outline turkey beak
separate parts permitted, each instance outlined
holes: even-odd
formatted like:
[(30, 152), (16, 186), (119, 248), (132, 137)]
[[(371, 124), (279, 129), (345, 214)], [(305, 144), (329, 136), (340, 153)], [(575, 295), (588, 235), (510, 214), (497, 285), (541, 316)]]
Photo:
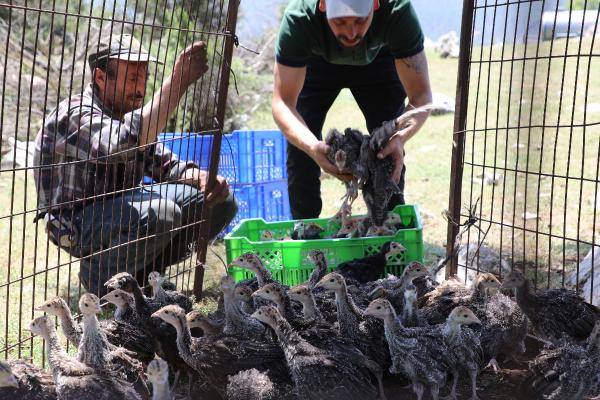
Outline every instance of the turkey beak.
[(474, 324), (478, 325), (482, 325), (480, 320), (476, 316), (472, 316), (471, 319), (471, 323)]
[(160, 316), (159, 311), (154, 312), (151, 316), (153, 318), (160, 318)]
[(43, 308), (42, 307), (44, 306), (38, 306), (34, 308), (34, 311), (43, 312), (44, 312)]
[(100, 300), (102, 302), (110, 303), (109, 302), (107, 299), (108, 294), (106, 295), (101, 297)]

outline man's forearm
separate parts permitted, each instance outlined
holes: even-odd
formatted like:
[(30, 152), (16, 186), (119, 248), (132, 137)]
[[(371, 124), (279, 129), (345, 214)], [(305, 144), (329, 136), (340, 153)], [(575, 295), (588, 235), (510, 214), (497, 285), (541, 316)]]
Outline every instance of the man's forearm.
[(139, 145), (142, 146), (155, 142), (157, 136), (165, 127), (169, 117), (177, 107), (180, 100), (187, 87), (182, 81), (179, 74), (171, 74), (164, 82), (159, 91), (157, 91), (151, 100), (142, 109), (142, 125), (140, 129), (139, 140)]
[(287, 139), (296, 147), (310, 155), (311, 147), (319, 141), (313, 133), (309, 130), (304, 121), (296, 109), (290, 106), (283, 101), (279, 100), (274, 102), (273, 109), (273, 116), (276, 123)]

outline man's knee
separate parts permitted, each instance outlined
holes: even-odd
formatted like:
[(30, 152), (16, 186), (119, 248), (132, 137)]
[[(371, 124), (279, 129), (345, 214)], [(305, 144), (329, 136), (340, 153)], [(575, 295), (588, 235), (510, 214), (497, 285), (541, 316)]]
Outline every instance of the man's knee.
[(213, 237), (220, 233), (225, 227), (229, 225), (236, 215), (238, 210), (238, 205), (231, 193), (225, 201), (214, 206), (211, 215), (211, 219), (210, 236)]
[(152, 200), (152, 202), (148, 209), (147, 222), (149, 232), (154, 233), (165, 233), (174, 230), (182, 225), (182, 209), (174, 202), (164, 198), (156, 200)]

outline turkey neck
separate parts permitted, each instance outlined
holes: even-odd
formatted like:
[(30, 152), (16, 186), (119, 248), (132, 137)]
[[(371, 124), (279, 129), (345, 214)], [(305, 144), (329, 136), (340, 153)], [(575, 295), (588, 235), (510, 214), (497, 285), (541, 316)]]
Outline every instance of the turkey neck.
[(51, 329), (48, 333), (47, 337), (43, 337), (46, 341), (46, 346), (49, 364), (52, 370), (55, 382), (56, 382), (57, 375), (61, 372), (61, 368), (64, 361), (67, 356), (59, 342), (59, 340), (55, 330)]
[(525, 279), (522, 285), (518, 286), (516, 289), (516, 297), (517, 303), (522, 309), (529, 308), (532, 298), (533, 294), (533, 290), (528, 279)]
[(241, 321), (242, 315), (240, 308), (236, 304), (232, 290), (224, 290), (223, 295), (225, 314), (226, 322), (225, 326), (235, 326), (239, 325), (239, 321)]
[(313, 296), (312, 295), (302, 301), (303, 311), (304, 318), (309, 319), (315, 319), (319, 318), (318, 312), (317, 311), (317, 307)]
[(359, 323), (362, 318), (362, 313), (354, 303), (347, 291), (345, 284), (342, 288), (335, 291), (335, 299), (337, 308), (339, 325), (340, 327), (340, 333), (345, 336), (354, 337), (359, 333)]
[(115, 320), (117, 320), (121, 321), (128, 316), (132, 312), (131, 305), (128, 301), (123, 305), (117, 305), (115, 311), (114, 316)]
[(81, 338), (81, 334), (73, 317), (70, 310), (67, 306), (63, 312), (60, 316), (61, 328), (65, 337), (74, 344), (77, 345), (79, 344)]
[(102, 368), (106, 367), (107, 359), (103, 339), (101, 336), (98, 326), (98, 320), (95, 314), (83, 315), (83, 323), (84, 327), (78, 350), (78, 360), (89, 366), (96, 368)]
[(162, 286), (162, 283), (160, 283), (155, 287), (157, 288), (153, 288), (154, 292), (154, 299), (162, 304), (168, 303), (167, 302), (166, 292)]
[[(184, 360), (194, 360), (195, 356), (191, 351), (192, 338), (184, 315), (177, 315), (178, 323), (174, 326), (176, 330), (177, 334), (177, 345), (179, 352), (181, 356)], [(189, 365), (195, 365), (193, 363)]]
[(165, 383), (152, 383), (153, 395), (152, 400), (169, 400), (171, 399), (171, 395), (170, 390), (168, 386), (168, 381)]
[(459, 336), (462, 330), (461, 326), (462, 325), (453, 321), (446, 321), (443, 328), (443, 332), (444, 338), (445, 338), (452, 342)]
[(403, 315), (402, 313), (404, 319), (406, 320), (411, 319), (416, 317), (417, 310), (416, 303), (416, 299), (412, 298), (405, 298), (404, 300)]
[(280, 298), (276, 301), (277, 308), (280, 314), (285, 318), (289, 320), (290, 319), (294, 318), (294, 314), (291, 306), (291, 302), (288, 295), (284, 293), (283, 293)]
[(401, 321), (397, 317), (396, 312), (392, 309), (385, 317), (383, 320), (384, 324), (384, 329), (385, 335), (388, 340), (388, 343), (393, 343), (392, 338), (396, 337), (400, 335), (403, 328)]
[(288, 361), (299, 353), (306, 353), (307, 350), (311, 352), (316, 352), (316, 349), (307, 342), (302, 339), (298, 334), (284, 318), (278, 316), (274, 329), (281, 346)]
[(144, 316), (149, 318), (149, 313), (146, 306), (147, 302), (140, 287), (137, 283), (133, 287), (132, 293), (134, 297), (135, 302), (136, 310), (139, 316)]
[(272, 280), (272, 278), (270, 274), (261, 262), (258, 262), (253, 271), (255, 273), (259, 287), (262, 287)]

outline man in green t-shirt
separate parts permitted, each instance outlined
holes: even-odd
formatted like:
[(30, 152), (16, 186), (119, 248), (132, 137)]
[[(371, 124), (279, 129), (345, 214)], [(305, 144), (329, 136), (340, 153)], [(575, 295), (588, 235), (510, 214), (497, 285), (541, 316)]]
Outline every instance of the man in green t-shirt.
[[(289, 142), (287, 163), (290, 203), (294, 219), (314, 218), (320, 214), (322, 206), (319, 177), (321, 169), (343, 180), (350, 180), (349, 176), (343, 174), (326, 159), (327, 146), (321, 141), (323, 124), (327, 113), (341, 89), (349, 87), (363, 114), (370, 132), (386, 121), (394, 119), (403, 113), (406, 97), (410, 107), (418, 107), (431, 102), (431, 91), (428, 74), (428, 67), (423, 45), (424, 38), (416, 15), (409, 0), (291, 0), (283, 16), (277, 44), (272, 109), (275, 120)], [(426, 114), (414, 118), (391, 138), (379, 157), (392, 156), (395, 161), (394, 177), (402, 191), (404, 186), (404, 145), (420, 128), (427, 118)], [(403, 195), (394, 195), (389, 207), (404, 203)]]

